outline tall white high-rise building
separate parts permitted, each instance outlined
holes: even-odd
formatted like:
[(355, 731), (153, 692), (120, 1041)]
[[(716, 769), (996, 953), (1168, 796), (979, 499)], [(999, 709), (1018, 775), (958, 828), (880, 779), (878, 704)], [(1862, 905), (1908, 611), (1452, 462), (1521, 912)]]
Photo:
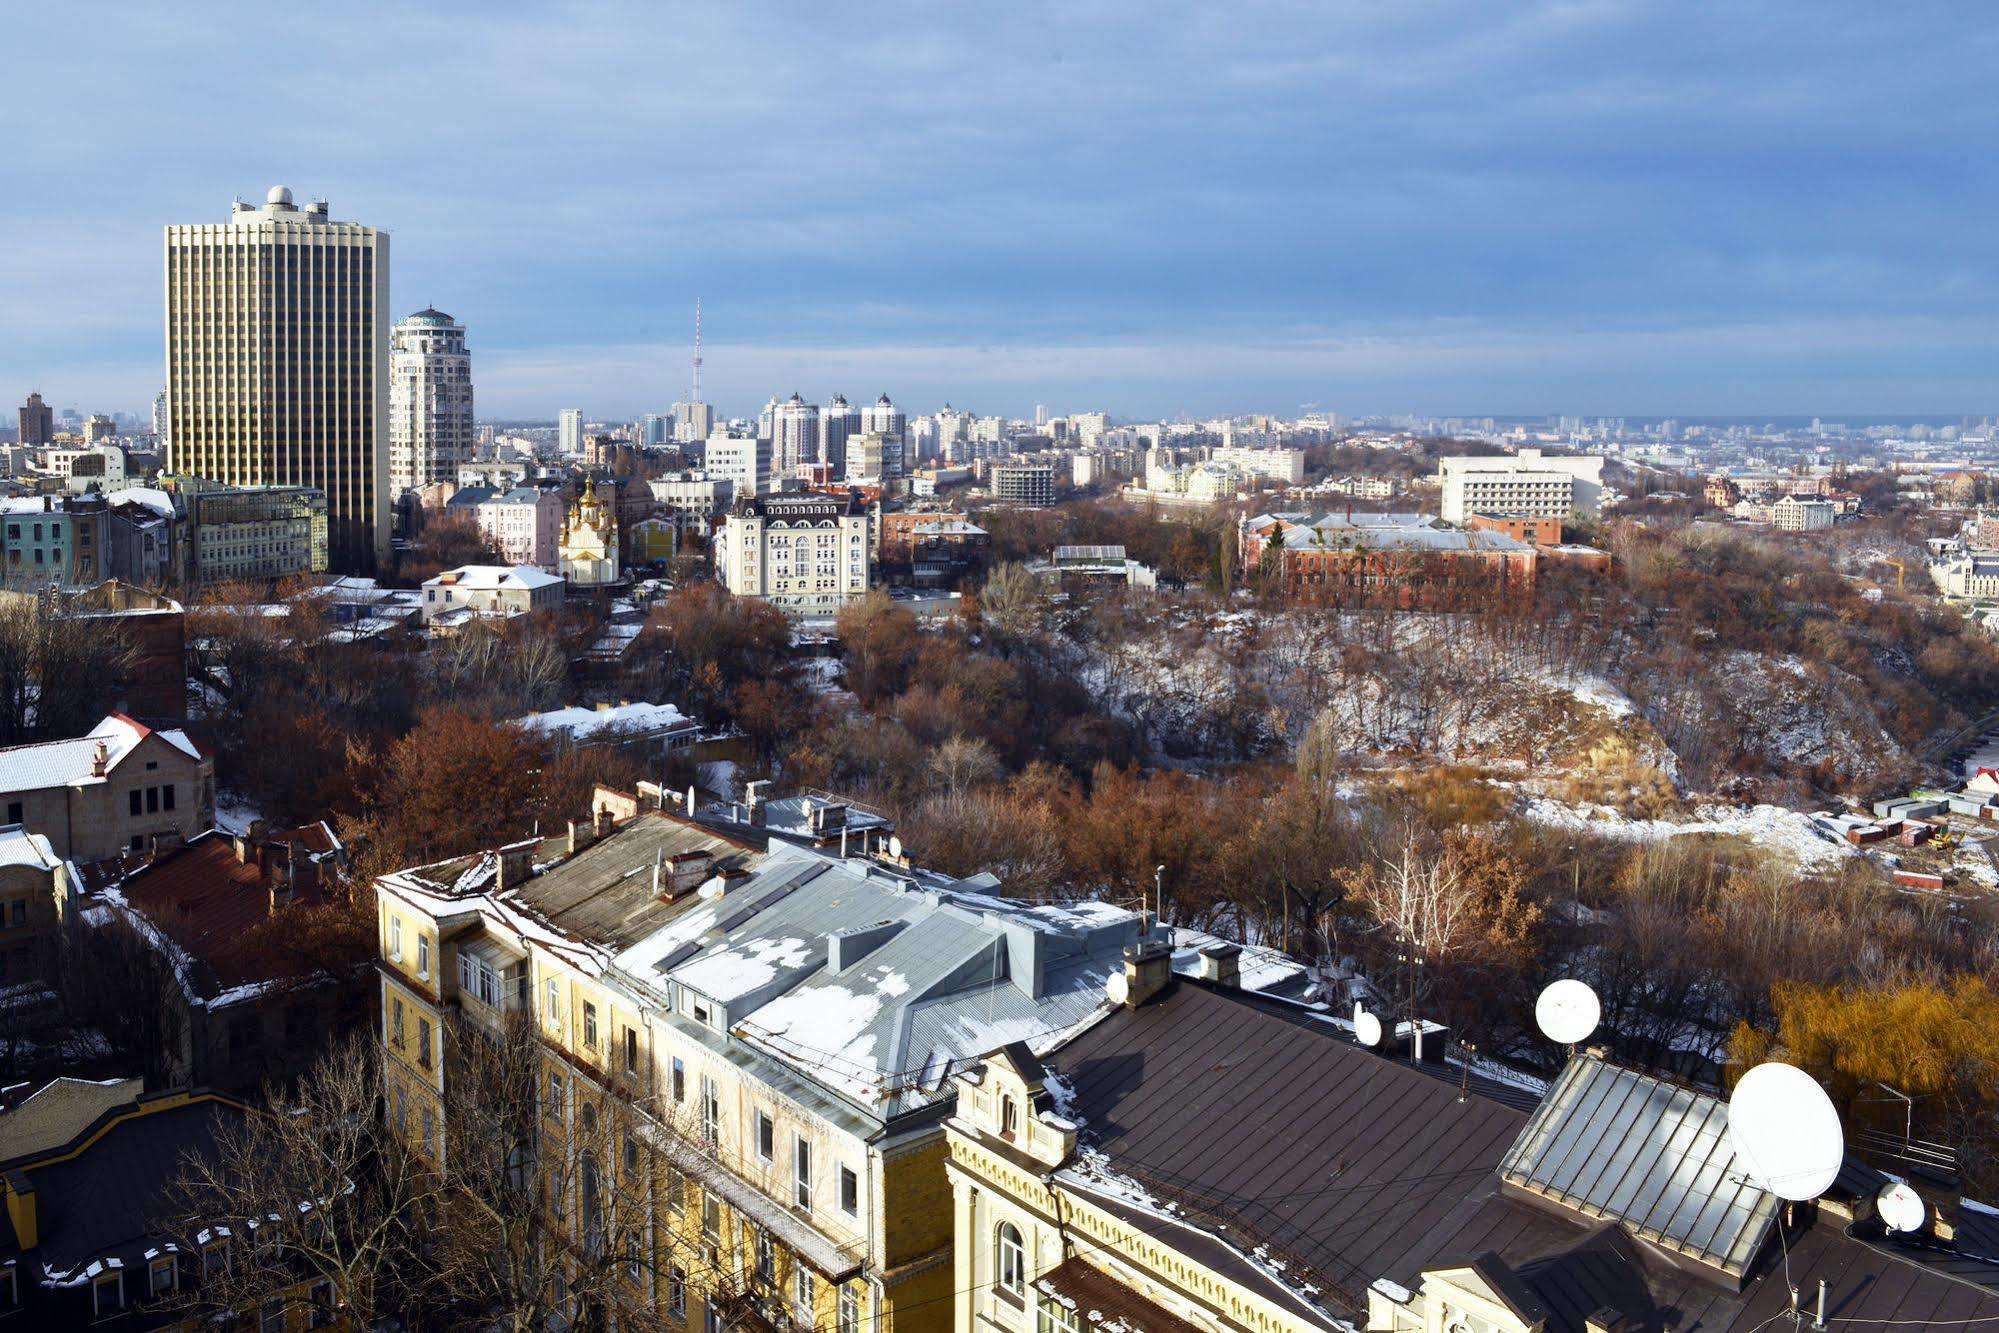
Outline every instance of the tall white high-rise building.
[(473, 393), (464, 328), (444, 313), (428, 307), (397, 322), (393, 332), (390, 372), (390, 485), (393, 496), (438, 481), (456, 481), (459, 467), (472, 460), (474, 443)]
[(795, 392), (773, 409), (770, 437), (773, 445), (773, 463), (782, 477), (794, 476), (800, 464), (816, 462), (820, 458), (819, 409), (817, 405), (805, 402), (799, 393)]
[(670, 442), (672, 435), (673, 418), (670, 414), (656, 413), (648, 413), (643, 416), (640, 442), (649, 447), (658, 447)]
[(335, 572), (366, 572), (386, 562), (389, 553), (388, 478), (389, 235), (372, 227), (330, 219), (325, 201), (296, 207), (289, 189), (273, 187), (262, 206), (236, 202), (227, 223), (169, 225), (164, 234), (165, 344), (171, 471), (234, 486), (302, 486), (320, 489), (325, 496), (329, 563)]
[(578, 409), (562, 409), (559, 414), (559, 452), (565, 456), (581, 455), (582, 450), (582, 412)]
[(883, 453), (880, 476), (887, 478), (903, 476), (904, 443), (907, 437), (907, 420), (905, 414), (893, 404), (888, 395), (884, 392), (875, 403), (861, 410), (861, 431), (866, 434), (880, 434), (883, 438)]
[(861, 412), (848, 404), (843, 395), (835, 394), (829, 403), (822, 409), (820, 419), (820, 435), (821, 443), (819, 460), (830, 467), (835, 478), (844, 478), (847, 468), (847, 443), (850, 438), (861, 433)]
[(170, 423), (167, 391), (163, 388), (156, 397), (152, 406), (151, 421), (152, 433), (163, 448), (169, 440)]

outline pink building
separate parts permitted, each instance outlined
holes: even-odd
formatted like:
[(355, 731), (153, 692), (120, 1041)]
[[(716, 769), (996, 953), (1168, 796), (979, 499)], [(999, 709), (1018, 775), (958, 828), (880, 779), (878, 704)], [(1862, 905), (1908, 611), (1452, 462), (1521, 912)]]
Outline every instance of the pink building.
[(451, 508), (470, 509), (482, 534), (494, 548), (502, 564), (525, 565), (553, 572), (559, 568), (559, 547), (564, 507), (559, 492), (522, 487), (502, 492), (486, 488), (466, 488), (452, 498)]

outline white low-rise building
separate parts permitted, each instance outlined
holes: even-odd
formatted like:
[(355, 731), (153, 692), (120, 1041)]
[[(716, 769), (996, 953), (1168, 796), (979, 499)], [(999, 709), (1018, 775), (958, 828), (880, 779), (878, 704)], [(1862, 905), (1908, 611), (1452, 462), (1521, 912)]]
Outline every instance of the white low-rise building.
[(485, 566), (471, 565), (443, 572), (422, 584), (422, 618), (426, 625), (442, 620), (457, 621), (472, 618), (504, 618), (559, 608), (564, 604), (565, 582), (560, 576), (529, 566)]

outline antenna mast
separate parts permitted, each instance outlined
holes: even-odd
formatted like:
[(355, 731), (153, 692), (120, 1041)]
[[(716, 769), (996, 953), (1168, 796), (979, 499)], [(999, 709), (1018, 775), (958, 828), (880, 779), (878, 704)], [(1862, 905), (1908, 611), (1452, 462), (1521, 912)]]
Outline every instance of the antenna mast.
[(701, 301), (697, 296), (695, 327), (692, 362), (691, 402), (695, 404), (702, 403), (701, 378), (701, 370), (703, 362), (701, 351)]

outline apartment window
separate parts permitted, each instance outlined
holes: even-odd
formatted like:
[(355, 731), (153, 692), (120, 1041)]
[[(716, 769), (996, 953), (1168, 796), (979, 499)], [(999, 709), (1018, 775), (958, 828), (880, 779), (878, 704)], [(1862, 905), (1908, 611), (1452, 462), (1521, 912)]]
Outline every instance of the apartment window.
[(437, 1155), (435, 1114), (430, 1108), (426, 1107), (421, 1111), (421, 1120), (423, 1151), (425, 1155), (433, 1158)]
[(433, 1065), (431, 1024), (427, 1018), (419, 1018), (417, 1022), (417, 1062), (423, 1069), (430, 1069)]
[(559, 980), (553, 976), (545, 980), (545, 1017), (550, 1024), (559, 1025), (561, 1020)]
[(801, 1321), (809, 1325), (812, 1321), (815, 1301), (815, 1285), (812, 1273), (801, 1261), (793, 1260), (793, 1303)]
[(332, 1284), (327, 1280), (313, 1283), (308, 1292), (308, 1327), (316, 1329), (330, 1327), (333, 1321), (334, 1301)]
[(665, 1182), (666, 1204), (670, 1214), (678, 1215), (684, 1212), (686, 1183), (683, 1173), (677, 1168), (670, 1165), (665, 1169)]
[(639, 1064), (639, 1043), (637, 1031), (628, 1026), (624, 1030), (624, 1070), (627, 1075), (637, 1076)]
[(670, 1267), (668, 1286), (668, 1311), (674, 1317), (684, 1319), (686, 1314), (687, 1275), (684, 1269), (677, 1265)]
[(755, 1143), (758, 1157), (767, 1163), (774, 1159), (774, 1122), (766, 1112), (759, 1110), (755, 1114)]
[(775, 1261), (774, 1246), (768, 1231), (759, 1228), (755, 1234), (754, 1246), (755, 1256), (755, 1276), (765, 1284), (773, 1284), (775, 1280)]
[(721, 1237), (721, 1206), (719, 1197), (711, 1191), (704, 1190), (702, 1202), (702, 1229), (704, 1238), (711, 1243), (719, 1244)]
[(1037, 1315), (1037, 1333), (1081, 1333), (1081, 1323), (1076, 1312), (1064, 1306), (1050, 1297), (1045, 1295), (1039, 1297)]
[(626, 1276), (628, 1281), (635, 1284), (641, 1280), (643, 1266), (641, 1241), (638, 1234), (634, 1229), (626, 1232), (624, 1249)]
[(7, 823), (17, 825), (24, 823), (24, 808), (22, 802), (16, 801), (7, 804)]
[(673, 1057), (671, 1065), (671, 1093), (673, 1101), (677, 1104), (684, 1103), (685, 1097), (685, 1070), (683, 1062), (679, 1057)]
[(1019, 1301), (1024, 1297), (1025, 1279), (1025, 1254), (1021, 1234), (1011, 1223), (1001, 1223), (996, 1230), (995, 1262), (996, 1266), (995, 1278), (997, 1289)]
[(261, 1333), (286, 1333), (286, 1306), (283, 1298), (274, 1298), (263, 1303), (260, 1311), (259, 1328)]
[(839, 1205), (842, 1211), (850, 1215), (858, 1215), (858, 1177), (856, 1172), (843, 1164), (839, 1169)]
[(837, 1333), (859, 1333), (860, 1321), (860, 1298), (859, 1291), (852, 1283), (841, 1285), (839, 1290), (837, 1320)]
[(594, 1003), (585, 1001), (582, 1007), (583, 1021), (583, 1038), (586, 1049), (595, 1050), (598, 1044), (597, 1010)]
[(719, 1140), (719, 1090), (711, 1078), (703, 1076), (701, 1082), (701, 1123), (704, 1140), (712, 1146)]
[(793, 1157), (794, 1201), (797, 1207), (809, 1210), (812, 1205), (811, 1144), (802, 1136), (795, 1136)]
[(552, 1070), (547, 1074), (548, 1092), (547, 1103), (545, 1110), (547, 1118), (559, 1124), (564, 1120), (564, 1082), (561, 1074)]
[(141, 815), (143, 808), (143, 795), (140, 789), (134, 788), (128, 794), (129, 815), (136, 816)]
[(1018, 1105), (1011, 1097), (1002, 1097), (1002, 1134), (1009, 1139), (1016, 1135), (1018, 1128)]
[(226, 1272), (229, 1266), (229, 1242), (225, 1240), (217, 1240), (202, 1248), (202, 1267), (204, 1279), (211, 1278)]
[(406, 1089), (399, 1087), (395, 1091), (395, 1127), (399, 1136), (406, 1132), (407, 1122), (407, 1094)]
[(391, 916), (389, 920), (389, 934), (390, 956), (393, 961), (400, 962), (402, 957), (402, 923), (399, 917)]
[(401, 1049), (405, 1040), (405, 1007), (403, 1001), (398, 997), (391, 1000), (391, 1039), (394, 1046)]
[(431, 948), (429, 935), (425, 933), (419, 933), (417, 943), (417, 973), (420, 978), (428, 979), (430, 975), (430, 956)]
[(14, 899), (10, 906), (10, 919), (12, 927), (21, 927), (27, 925), (27, 899)]
[(168, 1255), (151, 1259), (148, 1268), (148, 1294), (153, 1297), (158, 1297), (176, 1290), (177, 1266), (174, 1256)]

